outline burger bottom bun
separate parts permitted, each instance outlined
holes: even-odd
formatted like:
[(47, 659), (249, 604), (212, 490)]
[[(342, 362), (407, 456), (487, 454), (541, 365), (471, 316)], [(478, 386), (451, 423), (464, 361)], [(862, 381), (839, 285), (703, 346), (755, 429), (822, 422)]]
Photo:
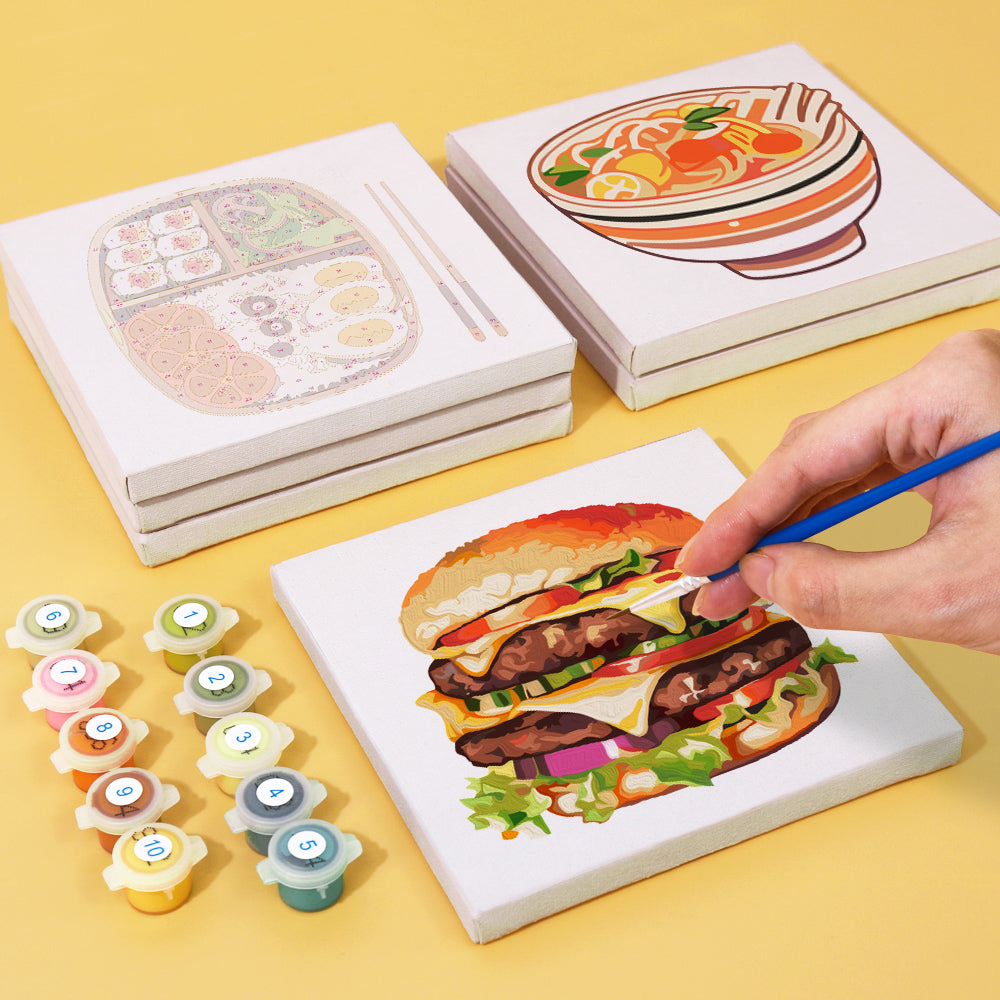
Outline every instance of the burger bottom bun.
[[(790, 743), (811, 730), (826, 718), (836, 705), (840, 695), (840, 680), (833, 664), (825, 664), (817, 671), (826, 689), (825, 695), (809, 700), (799, 697), (789, 700), (789, 712), (786, 725), (779, 729), (764, 726), (746, 718), (736, 725), (723, 731), (721, 738), (732, 758), (711, 773), (711, 778), (762, 758)], [(607, 798), (605, 805), (616, 808), (689, 787), (682, 784), (663, 785), (650, 770), (631, 771), (626, 756), (618, 761), (617, 768), (621, 776), (615, 789), (602, 792)], [(548, 811), (566, 817), (579, 816), (581, 811), (576, 805), (578, 783), (538, 785), (538, 791), (550, 798), (552, 803)]]

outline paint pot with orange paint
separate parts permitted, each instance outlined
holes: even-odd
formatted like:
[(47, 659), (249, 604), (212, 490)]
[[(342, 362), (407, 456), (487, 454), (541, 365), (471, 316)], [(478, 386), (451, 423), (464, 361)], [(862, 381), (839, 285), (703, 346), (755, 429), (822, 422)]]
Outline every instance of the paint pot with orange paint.
[(180, 673), (185, 673), (203, 658), (222, 654), (225, 634), (239, 621), (239, 615), (234, 609), (221, 606), (218, 601), (206, 595), (190, 593), (177, 596), (163, 603), (154, 615), (152, 630), (143, 635), (147, 647), (151, 652), (161, 651), (168, 666)]
[(156, 823), (165, 811), (179, 801), (180, 793), (174, 785), (162, 783), (156, 775), (146, 769), (133, 767), (115, 768), (97, 778), (88, 790), (86, 802), (78, 807), (75, 812), (78, 828), (83, 829), (95, 828), (101, 846), (110, 853), (120, 837), (136, 826)]
[(97, 612), (87, 610), (80, 601), (68, 595), (52, 594), (36, 598), (23, 605), (16, 617), (15, 625), (6, 630), (6, 640), (9, 648), (22, 648), (27, 652), (29, 664), (33, 667), (45, 657), (64, 650), (85, 648), (87, 638), (99, 630), (102, 624), (100, 616)]
[(283, 723), (273, 721), (259, 713), (243, 712), (230, 715), (216, 721), (205, 736), (206, 754), (197, 761), (197, 767), (205, 777), (214, 779), (225, 794), (234, 795), (241, 780), (261, 768), (276, 766), (282, 752), (294, 737), (293, 730)]
[(35, 667), (32, 674), (32, 687), (23, 693), (22, 698), (30, 711), (44, 710), (46, 721), (57, 732), (68, 718), (79, 711), (104, 704), (104, 695), (110, 684), (120, 676), (119, 668), (114, 663), (102, 661), (92, 653), (82, 650), (74, 649), (56, 653), (42, 659)]
[(103, 707), (95, 707), (77, 713), (69, 717), (59, 730), (59, 747), (50, 755), (55, 768), (62, 773), (72, 771), (74, 781), (81, 790), (87, 791), (100, 775), (119, 767), (132, 765), (136, 746), (149, 733), (145, 721), (132, 719), (119, 710)]
[(169, 824), (155, 823), (132, 828), (118, 839), (112, 852), (112, 864), (103, 870), (104, 881), (112, 891), (123, 889), (130, 904), (142, 913), (161, 914), (175, 910), (186, 902), (192, 890), (192, 867), (206, 856), (207, 848), (201, 837), (187, 834), (179, 828)]

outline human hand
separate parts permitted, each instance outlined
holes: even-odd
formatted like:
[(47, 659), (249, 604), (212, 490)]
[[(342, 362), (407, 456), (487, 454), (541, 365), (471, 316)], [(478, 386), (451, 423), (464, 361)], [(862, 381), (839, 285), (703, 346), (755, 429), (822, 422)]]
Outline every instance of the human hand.
[(933, 350), (913, 368), (830, 409), (795, 419), (775, 450), (732, 496), (711, 514), (677, 559), (679, 568), (693, 575), (705, 575), (725, 569), (742, 556), (739, 573), (702, 587), (695, 604), (697, 613), (715, 620), (732, 615), (760, 596), (776, 603), (806, 626), (881, 632), (947, 642), (1000, 654), (1000, 452), (990, 453), (916, 488), (932, 505), (929, 529), (920, 539), (898, 549), (867, 553), (841, 552), (816, 543), (790, 543), (745, 554), (767, 534), (1000, 429), (1000, 330), (979, 330), (955, 334)]

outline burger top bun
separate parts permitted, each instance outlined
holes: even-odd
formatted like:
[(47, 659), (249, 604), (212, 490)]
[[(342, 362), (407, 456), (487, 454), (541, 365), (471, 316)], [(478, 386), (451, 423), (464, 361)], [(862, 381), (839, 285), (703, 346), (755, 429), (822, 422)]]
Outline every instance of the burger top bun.
[(450, 552), (417, 579), (404, 598), (400, 620), (406, 639), (417, 649), (430, 654), (438, 637), (518, 598), (586, 576), (603, 565), (618, 561), (631, 549), (643, 554), (682, 546), (701, 526), (701, 521), (689, 513), (664, 505), (619, 503), (613, 506), (595, 505), (543, 515), (496, 529)]

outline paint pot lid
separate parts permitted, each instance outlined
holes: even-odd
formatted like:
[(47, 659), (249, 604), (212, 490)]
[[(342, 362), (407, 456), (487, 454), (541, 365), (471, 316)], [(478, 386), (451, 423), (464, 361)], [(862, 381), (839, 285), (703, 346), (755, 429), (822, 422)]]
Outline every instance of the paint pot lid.
[(201, 837), (187, 834), (177, 826), (161, 823), (134, 826), (120, 836), (112, 851), (112, 863), (102, 871), (105, 882), (111, 890), (126, 888), (139, 891), (154, 892), (171, 889), (189, 875), (192, 867), (206, 855), (207, 849)]
[(34, 668), (32, 674), (32, 687), (23, 693), (25, 704), (33, 711), (40, 709), (70, 714), (89, 708), (102, 697), (109, 685), (120, 676), (119, 668), (114, 663), (101, 661), (97, 656), (85, 650), (70, 649), (56, 652), (44, 657)]
[(101, 775), (88, 789), (86, 802), (75, 810), (78, 827), (82, 829), (94, 828), (106, 834), (120, 835), (137, 825), (156, 822), (164, 811), (179, 801), (179, 790), (171, 784), (163, 784), (152, 771), (136, 767), (119, 767)]
[(235, 807), (225, 814), (227, 824), (234, 833), (246, 831), (264, 835), (272, 835), (281, 827), (291, 822), (308, 818), (317, 804), (326, 797), (326, 789), (319, 781), (307, 778), (299, 772), (289, 768), (276, 766), (260, 769), (242, 779), (235, 792)]
[(208, 718), (216, 718), (250, 709), (259, 694), (270, 687), (272, 682), (270, 675), (265, 671), (256, 669), (244, 659), (227, 655), (217, 655), (200, 660), (184, 674), (183, 689), (174, 696), (175, 705), (181, 714), (195, 713)]
[(268, 845), (268, 857), (257, 864), (258, 873), (265, 884), (279, 883), (294, 889), (315, 889), (327, 886), (342, 876), (347, 865), (362, 854), (361, 842), (353, 835), (344, 833), (332, 824), (315, 818), (308, 818), (287, 824), (274, 833)]
[(226, 632), (238, 622), (239, 616), (234, 609), (223, 607), (215, 599), (203, 594), (190, 593), (176, 596), (162, 603), (154, 615), (152, 631), (146, 633), (144, 637), (147, 646), (151, 651), (164, 650), (179, 655), (203, 655), (222, 640)]
[(95, 612), (86, 610), (81, 602), (71, 596), (60, 594), (49, 594), (34, 599), (26, 603), (18, 612), (15, 625), (6, 631), (6, 638), (9, 648), (23, 648), (34, 655), (44, 656), (61, 649), (71, 649), (81, 646), (86, 638), (101, 629), (101, 617)]
[(125, 764), (133, 754), (137, 745), (148, 733), (148, 726), (143, 720), (134, 720), (121, 711), (105, 707), (93, 707), (71, 715), (62, 725), (59, 731), (59, 746), (51, 755), (52, 762), (60, 772), (75, 770), (87, 773), (100, 773)]
[(240, 779), (262, 768), (276, 765), (282, 751), (295, 737), (290, 727), (258, 713), (240, 712), (225, 716), (213, 723), (205, 737), (206, 754), (197, 761), (198, 768), (206, 777), (213, 778), (222, 775)]

